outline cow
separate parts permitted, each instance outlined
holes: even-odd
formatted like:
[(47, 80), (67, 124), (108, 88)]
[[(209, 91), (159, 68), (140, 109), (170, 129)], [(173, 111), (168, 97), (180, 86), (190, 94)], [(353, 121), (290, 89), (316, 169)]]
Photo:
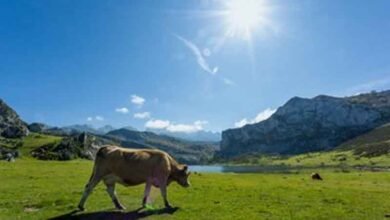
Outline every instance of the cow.
[(127, 186), (133, 186), (145, 183), (145, 189), (141, 207), (145, 207), (148, 200), (149, 194), (152, 186), (159, 188), (166, 208), (172, 208), (167, 198), (167, 186), (174, 181), (183, 187), (189, 187), (190, 185), (188, 178), (190, 174), (188, 170), (188, 166), (177, 162), (167, 153), (156, 149), (134, 149), (122, 148), (117, 146), (105, 145), (97, 151), (92, 174), (86, 186), (83, 194), (78, 206), (79, 210), (83, 211), (85, 202), (95, 186), (102, 180), (106, 186), (107, 192), (111, 198), (116, 208), (121, 210), (126, 209), (119, 201), (115, 192), (115, 184), (118, 183)]

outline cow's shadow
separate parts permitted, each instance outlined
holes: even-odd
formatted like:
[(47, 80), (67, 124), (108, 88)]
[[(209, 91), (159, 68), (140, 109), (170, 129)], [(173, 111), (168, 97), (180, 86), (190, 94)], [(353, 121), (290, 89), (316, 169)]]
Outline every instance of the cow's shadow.
[(69, 220), (67, 219), (74, 220), (103, 220), (107, 219), (124, 220), (135, 220), (144, 218), (150, 216), (154, 215), (171, 214), (175, 213), (180, 207), (175, 207), (173, 208), (166, 208), (154, 210), (145, 210), (141, 208), (132, 211), (126, 212), (128, 211), (123, 211), (111, 210), (95, 212), (86, 213), (82, 213), (76, 210), (70, 212), (56, 217), (50, 218), (50, 220)]

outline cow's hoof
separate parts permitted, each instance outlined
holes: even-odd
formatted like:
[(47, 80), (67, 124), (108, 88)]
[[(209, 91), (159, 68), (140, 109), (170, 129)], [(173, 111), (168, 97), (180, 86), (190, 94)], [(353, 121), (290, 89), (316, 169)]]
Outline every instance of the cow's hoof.
[(120, 210), (124, 210), (127, 209), (123, 206), (117, 206), (116, 209)]
[(80, 204), (78, 207), (79, 211), (84, 211), (85, 210), (84, 207), (83, 208)]
[(173, 208), (170, 204), (166, 204), (165, 207), (167, 209), (173, 209)]

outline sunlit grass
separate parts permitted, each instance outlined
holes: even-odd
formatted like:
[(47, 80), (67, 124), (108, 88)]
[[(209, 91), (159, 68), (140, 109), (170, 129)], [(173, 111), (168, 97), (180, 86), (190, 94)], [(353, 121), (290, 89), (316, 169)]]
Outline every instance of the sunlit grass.
[[(309, 171), (295, 174), (201, 174), (191, 176), (192, 187), (185, 189), (173, 183), (169, 188), (169, 197), (173, 206), (179, 206), (178, 210), (172, 214), (153, 214), (147, 218), (158, 219), (169, 217), (171, 219), (337, 219), (383, 219), (384, 215), (390, 212), (390, 173), (382, 172), (364, 172), (336, 173), (329, 170), (319, 170), (325, 181), (311, 181)], [(44, 219), (68, 213), (75, 209), (92, 168), (92, 161), (77, 160), (68, 162), (27, 160), (23, 159), (12, 163), (0, 161), (0, 219)], [(112, 211), (113, 206), (101, 183), (89, 198), (86, 205), (87, 213), (93, 213), (99, 211)], [(119, 198), (129, 212), (140, 207), (143, 191), (143, 186), (127, 188), (119, 186), (117, 189)], [(163, 203), (159, 191), (155, 189), (151, 192), (153, 209), (159, 209), (163, 207)]]

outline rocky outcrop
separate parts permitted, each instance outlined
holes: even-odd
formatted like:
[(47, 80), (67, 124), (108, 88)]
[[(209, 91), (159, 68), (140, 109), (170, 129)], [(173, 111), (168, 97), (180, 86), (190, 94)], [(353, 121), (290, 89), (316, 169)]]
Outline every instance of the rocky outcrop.
[(227, 157), (254, 152), (261, 153), (295, 154), (307, 152), (331, 149), (343, 142), (373, 129), (385, 123), (390, 121), (390, 91), (386, 91), (378, 93), (374, 92), (351, 97), (341, 98), (321, 95), (311, 99), (295, 97), (291, 99), (284, 105), (277, 110), (269, 119), (255, 124), (247, 125), (241, 128), (227, 130), (222, 133), (221, 150), (220, 154)]
[(31, 154), (35, 158), (43, 160), (69, 160), (79, 158), (89, 159), (93, 160), (97, 150), (100, 146), (107, 144), (116, 144), (115, 142), (102, 138), (98, 137), (94, 135), (85, 133), (64, 137), (59, 143), (53, 143), (42, 146), (32, 151)]
[(2, 100), (0, 98), (0, 136), (2, 136), (8, 138), (17, 138), (22, 137), (28, 135), (29, 130), (28, 129), (26, 123), (25, 123), (21, 120), (16, 112), (11, 108)]

